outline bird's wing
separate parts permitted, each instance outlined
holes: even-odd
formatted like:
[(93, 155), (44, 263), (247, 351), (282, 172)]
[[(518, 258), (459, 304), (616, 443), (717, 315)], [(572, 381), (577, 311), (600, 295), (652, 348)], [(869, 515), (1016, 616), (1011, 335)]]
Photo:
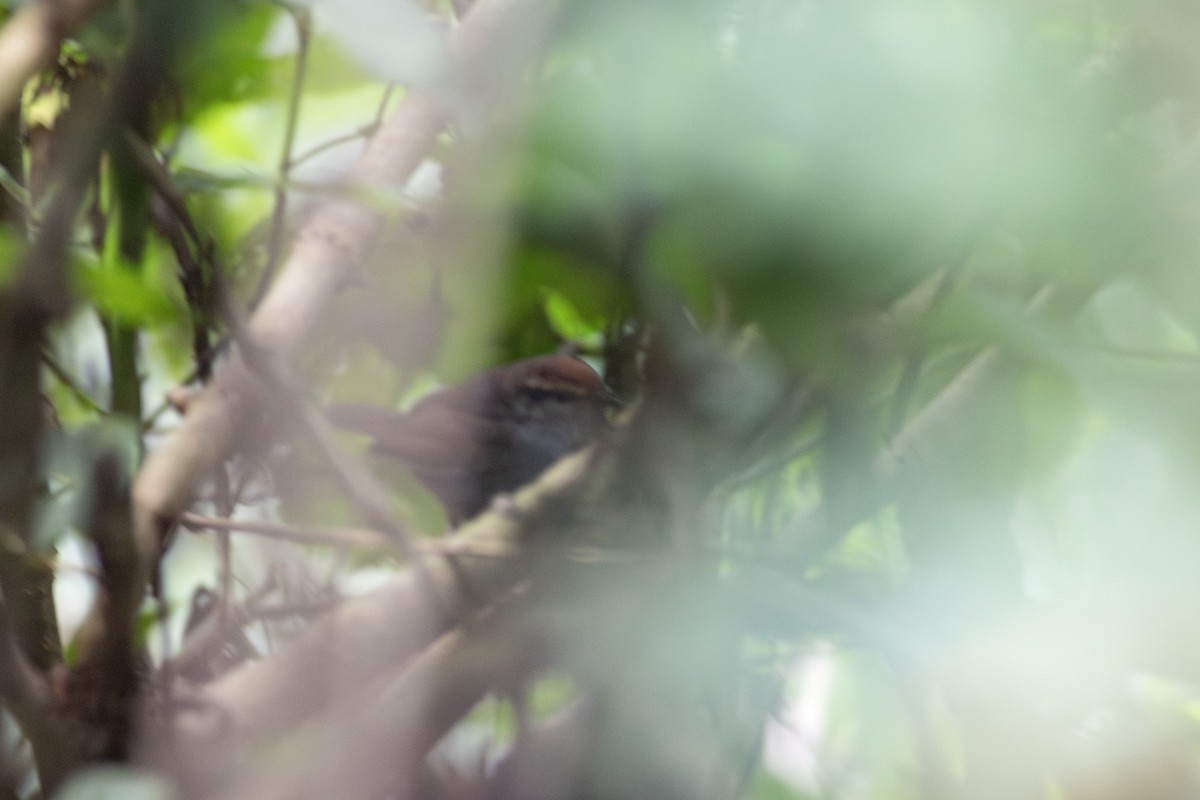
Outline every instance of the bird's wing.
[(331, 423), (342, 429), (371, 436), (373, 453), (405, 463), (422, 483), (451, 508), (460, 508), (466, 498), (477, 491), (476, 487), (483, 464), (481, 456), (487, 448), (488, 424), (466, 406), (442, 403), (419, 404), (406, 414), (376, 406), (347, 404), (328, 407), (326, 414)]

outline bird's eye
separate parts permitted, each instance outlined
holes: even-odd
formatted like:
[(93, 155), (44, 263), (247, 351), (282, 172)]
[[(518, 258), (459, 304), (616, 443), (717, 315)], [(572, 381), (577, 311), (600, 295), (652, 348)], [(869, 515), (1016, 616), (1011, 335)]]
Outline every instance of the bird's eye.
[(539, 386), (526, 386), (522, 388), (522, 393), (528, 401), (539, 404), (551, 402), (560, 403), (569, 403), (578, 398), (577, 394), (569, 390), (543, 387)]

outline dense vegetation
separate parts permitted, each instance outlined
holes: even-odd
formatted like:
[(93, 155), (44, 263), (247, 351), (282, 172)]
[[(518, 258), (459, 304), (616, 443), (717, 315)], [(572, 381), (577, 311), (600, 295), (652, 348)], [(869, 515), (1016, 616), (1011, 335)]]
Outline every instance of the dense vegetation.
[[(1200, 11), (1185, 3), (622, 0), (341, 0), (334, 2), (32, 0), (0, 4), (0, 770), (0, 797), (356, 798), (924, 798), (1082, 800), (1193, 797), (1200, 791), (1200, 649), (1187, 634), (1200, 597), (1200, 423)], [(437, 503), (408, 476), (370, 458), (363, 439), (331, 430), (324, 409), (346, 401), (396, 408), (490, 366), (557, 350), (586, 357), (624, 404), (607, 436), (451, 533)]]

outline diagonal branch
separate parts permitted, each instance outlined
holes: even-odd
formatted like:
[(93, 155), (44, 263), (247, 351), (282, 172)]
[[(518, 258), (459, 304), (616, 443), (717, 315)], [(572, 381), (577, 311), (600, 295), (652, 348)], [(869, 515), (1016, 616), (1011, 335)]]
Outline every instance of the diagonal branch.
[[(241, 736), (259, 736), (289, 727), (318, 708), (324, 697), (312, 691), (314, 686), (326, 687), (331, 678), (349, 685), (359, 685), (388, 668), (407, 660), (440, 636), (459, 616), (442, 611), (438, 598), (429, 595), (413, 571), (407, 571), (376, 593), (348, 600), (272, 659), (251, 663), (214, 683), (207, 692), (211, 700), (226, 710), (232, 733)], [(457, 598), (461, 607), (468, 604), (467, 592), (490, 595), (511, 584), (524, 567), (515, 559), (495, 558), (496, 552), (517, 547), (551, 503), (580, 482), (592, 461), (590, 449), (566, 458), (512, 498), (504, 511), (484, 514), (442, 541), (442, 549), (451, 554), (426, 557), (425, 569), (439, 596)], [(565, 544), (570, 539), (566, 531), (556, 530), (554, 536)]]
[[(464, 610), (502, 595), (520, 582), (530, 567), (530, 558), (495, 558), (497, 549), (513, 549), (525, 542), (554, 540), (554, 553), (571, 546), (575, 524), (563, 516), (564, 503), (574, 508), (586, 484), (580, 482), (593, 463), (592, 449), (565, 458), (535, 482), (444, 540), (449, 555), (425, 556), (423, 581), (413, 567), (381, 589), (343, 602), (271, 658), (246, 663), (205, 687), (194, 712), (185, 712), (172, 722), (174, 735), (148, 737), (145, 744), (152, 749), (174, 739), (179, 752), (187, 754), (187, 771), (211, 791), (215, 773), (236, 754), (288, 739), (299, 728), (308, 728), (329, 716), (331, 706), (360, 703), (363, 691), (405, 665), (427, 662), (436, 655), (420, 655), (464, 617)], [(485, 667), (477, 680), (494, 680), (496, 671)], [(351, 711), (344, 723), (358, 725), (359, 712)], [(151, 761), (168, 758), (171, 754), (150, 752)], [(549, 555), (534, 547), (526, 555)], [(457, 608), (447, 612), (445, 600), (450, 599)], [(356, 732), (347, 743), (361, 742)], [(461, 699), (472, 694), (449, 693)]]
[(470, 625), (452, 630), (440, 637), (395, 678), (368, 692), (358, 691), (342, 699), (325, 717), (296, 728), (276, 751), (281, 757), (256, 769), (222, 797), (226, 800), (253, 798), (280, 800), (302, 797), (409, 797), (426, 796), (421, 790), (421, 765), (428, 750), (492, 688), (514, 683), (537, 657), (528, 645), (529, 632), (511, 609), (489, 609)]
[[(333, 297), (351, 283), (381, 231), (385, 218), (380, 210), (355, 196), (333, 198), (318, 207), (298, 232), (281, 273), (247, 324), (249, 338), (282, 373), (308, 349), (311, 333)], [(244, 358), (234, 357), (190, 406), (184, 423), (145, 463), (133, 486), (135, 525), (146, 581), (163, 540), (192, 499), (198, 485), (215, 466), (228, 457), (266, 407), (253, 389), (254, 377)], [(430, 151), (446, 120), (446, 113), (427, 96), (411, 91), (371, 140), (348, 177), (349, 184), (369, 191), (402, 185)], [(509, 32), (543, 4), (534, 0), (486, 0), (478, 4), (456, 33), (455, 43), (466, 71), (494, 69), (494, 65), (479, 63)]]

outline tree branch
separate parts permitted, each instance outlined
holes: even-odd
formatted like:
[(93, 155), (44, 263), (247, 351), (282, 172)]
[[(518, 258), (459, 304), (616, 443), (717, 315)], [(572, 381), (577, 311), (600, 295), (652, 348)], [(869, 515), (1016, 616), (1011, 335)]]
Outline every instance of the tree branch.
[(105, 733), (101, 748), (110, 757), (123, 757), (132, 732), (133, 710), (137, 688), (135, 645), (135, 628), (143, 590), (137, 582), (137, 554), (133, 544), (128, 491), (128, 478), (115, 451), (102, 445), (94, 457), (88, 491), (87, 533), (95, 547), (100, 566), (100, 589), (95, 612), (89, 616), (78, 638), (79, 659), (69, 676), (67, 707), (75, 716), (96, 726)]
[(442, 636), (382, 691), (359, 687), (353, 697), (345, 698), (324, 717), (299, 728), (280, 749), (281, 759), (253, 773), (223, 797), (277, 800), (312, 797), (346, 796), (350, 797), (417, 796), (417, 779), (425, 754), (490, 689), (520, 675), (529, 658), (519, 620), (505, 619), (502, 614), (488, 613), (468, 630), (457, 629)]
[[(420, 579), (415, 568), (400, 575), (385, 588), (344, 602), (271, 658), (248, 663), (207, 686), (197, 714), (183, 714), (176, 724), (180, 746), (192, 762), (187, 768), (200, 776), (212, 770), (204, 765), (224, 763), (233, 754), (293, 729), (340, 697), (354, 694), (415, 657), (441, 636), (481, 599), (492, 599), (518, 581), (530, 565), (526, 560), (495, 558), (496, 549), (511, 550), (527, 539), (552, 539), (565, 547), (573, 541), (568, 523), (558, 512), (564, 493), (572, 492), (589, 467), (591, 451), (584, 451), (565, 458), (533, 484), (467, 525), (439, 545), (456, 555), (425, 558)], [(210, 722), (214, 708), (221, 722), (215, 732)]]
[[(293, 365), (310, 345), (309, 337), (333, 297), (352, 282), (383, 227), (384, 216), (378, 209), (354, 197), (333, 198), (318, 207), (297, 234), (281, 274), (247, 323), (251, 341), (276, 365)], [(151, 454), (136, 480), (133, 491), (137, 537), (146, 580), (166, 534), (192, 500), (196, 487), (217, 464), (230, 455), (236, 444), (265, 409), (252, 389), (254, 378), (243, 357), (235, 357), (190, 405), (185, 421), (158, 451)], [(444, 111), (427, 96), (411, 91), (384, 125), (375, 134), (346, 179), (350, 185), (368, 190), (400, 186), (427, 155), (447, 119)], [(501, 45), (489, 39), (507, 32), (542, 5), (534, 0), (487, 0), (476, 7), (457, 32), (455, 45), (463, 63), (481, 70), (495, 65), (481, 63), (486, 50)]]

